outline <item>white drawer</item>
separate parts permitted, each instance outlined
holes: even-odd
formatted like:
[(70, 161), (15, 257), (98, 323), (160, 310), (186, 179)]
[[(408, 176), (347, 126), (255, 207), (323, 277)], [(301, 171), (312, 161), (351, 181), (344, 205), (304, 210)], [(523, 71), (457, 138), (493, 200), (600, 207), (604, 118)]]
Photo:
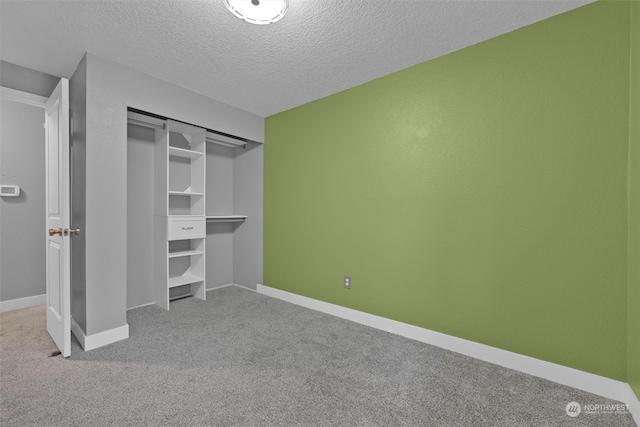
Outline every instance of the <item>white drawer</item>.
[(168, 218), (168, 240), (178, 240), (200, 238), (204, 238), (206, 233), (205, 217), (195, 218), (179, 217), (181, 218)]

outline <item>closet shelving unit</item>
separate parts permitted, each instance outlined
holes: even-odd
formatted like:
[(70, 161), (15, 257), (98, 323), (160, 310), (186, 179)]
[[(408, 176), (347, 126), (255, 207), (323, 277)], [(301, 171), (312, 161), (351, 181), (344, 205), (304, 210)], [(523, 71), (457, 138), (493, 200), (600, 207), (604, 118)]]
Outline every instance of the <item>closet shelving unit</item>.
[(206, 275), (205, 244), (206, 233), (205, 216), (206, 180), (205, 129), (173, 121), (167, 120), (163, 128), (156, 129), (155, 158), (155, 229), (156, 243), (155, 294), (156, 304), (168, 310), (172, 288), (190, 286), (190, 295), (204, 300), (206, 296), (205, 279)]

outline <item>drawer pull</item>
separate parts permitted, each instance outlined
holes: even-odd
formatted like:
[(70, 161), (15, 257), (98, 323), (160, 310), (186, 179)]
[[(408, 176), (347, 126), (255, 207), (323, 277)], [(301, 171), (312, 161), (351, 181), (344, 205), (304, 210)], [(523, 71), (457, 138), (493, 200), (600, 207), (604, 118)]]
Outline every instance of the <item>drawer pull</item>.
[(191, 230), (195, 227), (192, 226), (188, 227), (184, 227), (183, 225), (182, 230)]

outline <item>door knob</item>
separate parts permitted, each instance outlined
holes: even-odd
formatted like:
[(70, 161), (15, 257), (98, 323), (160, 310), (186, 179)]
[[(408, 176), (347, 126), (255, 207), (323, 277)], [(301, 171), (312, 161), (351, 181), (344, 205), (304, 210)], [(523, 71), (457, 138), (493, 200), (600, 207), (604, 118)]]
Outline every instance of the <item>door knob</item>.
[(69, 234), (78, 235), (80, 235), (80, 230), (81, 232), (80, 228), (77, 228), (73, 229), (69, 229)]
[(55, 229), (49, 229), (48, 232), (50, 237), (57, 235), (61, 237), (62, 237), (62, 228), (59, 228)]

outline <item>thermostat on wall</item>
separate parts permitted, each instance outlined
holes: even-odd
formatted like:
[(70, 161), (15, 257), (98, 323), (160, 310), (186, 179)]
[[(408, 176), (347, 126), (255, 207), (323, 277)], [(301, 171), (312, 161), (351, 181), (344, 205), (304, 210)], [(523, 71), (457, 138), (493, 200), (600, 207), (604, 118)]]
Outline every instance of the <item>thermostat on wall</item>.
[(20, 187), (15, 185), (0, 185), (0, 196), (3, 197), (18, 197), (20, 194)]

